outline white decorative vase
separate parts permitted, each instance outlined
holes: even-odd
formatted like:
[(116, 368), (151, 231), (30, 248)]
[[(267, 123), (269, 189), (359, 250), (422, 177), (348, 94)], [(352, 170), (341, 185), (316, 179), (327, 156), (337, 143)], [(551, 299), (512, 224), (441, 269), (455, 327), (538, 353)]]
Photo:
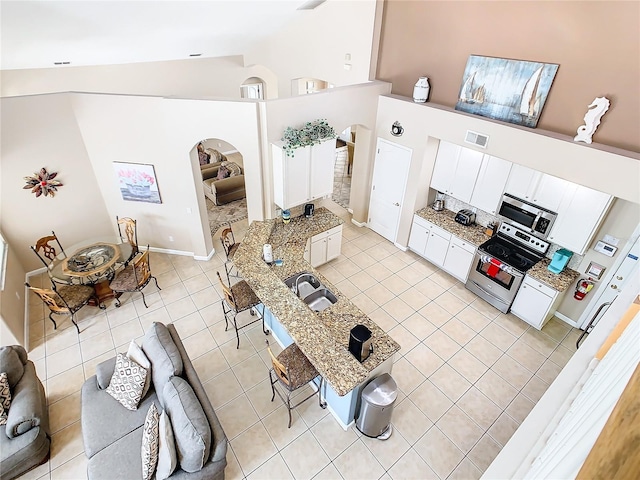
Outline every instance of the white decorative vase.
[(428, 77), (420, 77), (416, 83), (414, 87), (413, 94), (413, 98), (414, 102), (419, 103), (425, 103), (428, 98), (430, 90), (430, 86), (428, 81)]

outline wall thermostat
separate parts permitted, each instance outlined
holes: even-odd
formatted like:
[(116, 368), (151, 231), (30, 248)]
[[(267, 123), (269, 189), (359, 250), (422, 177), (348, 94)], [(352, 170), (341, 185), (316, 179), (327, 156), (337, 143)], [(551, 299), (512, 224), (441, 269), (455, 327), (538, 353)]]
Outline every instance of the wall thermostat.
[(599, 240), (593, 250), (611, 257), (616, 253), (617, 249), (618, 248)]

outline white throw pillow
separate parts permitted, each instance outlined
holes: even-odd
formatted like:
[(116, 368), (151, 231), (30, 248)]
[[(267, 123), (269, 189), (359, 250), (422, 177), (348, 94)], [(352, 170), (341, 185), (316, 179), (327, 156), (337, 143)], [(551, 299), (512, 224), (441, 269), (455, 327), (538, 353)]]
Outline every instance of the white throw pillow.
[(158, 460), (159, 432), (159, 416), (157, 408), (153, 402), (147, 413), (144, 424), (141, 450), (142, 466), (142, 476), (143, 480), (151, 480), (155, 471)]
[(160, 416), (159, 425), (159, 444), (158, 459), (156, 475), (156, 480), (165, 480), (173, 473), (177, 465), (177, 457), (174, 437), (171, 422), (165, 410)]
[(140, 401), (147, 373), (146, 369), (124, 355), (118, 352), (116, 359), (114, 372), (109, 385), (105, 391), (122, 404), (126, 408), (130, 410), (136, 410)]
[(141, 347), (132, 339), (127, 352), (127, 357), (146, 369), (147, 369), (147, 372), (143, 389), (141, 398), (144, 398), (150, 387), (151, 383), (151, 364), (149, 360), (144, 353)]

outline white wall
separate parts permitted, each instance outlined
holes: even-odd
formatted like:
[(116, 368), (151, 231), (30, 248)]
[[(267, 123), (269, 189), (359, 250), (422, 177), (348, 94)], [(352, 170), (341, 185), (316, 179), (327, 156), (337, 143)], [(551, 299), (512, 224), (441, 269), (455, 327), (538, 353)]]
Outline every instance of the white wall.
[[(246, 64), (254, 63), (264, 65), (276, 74), (279, 79), (279, 98), (291, 96), (291, 80), (303, 77), (318, 78), (338, 86), (358, 84), (369, 80), (369, 68), (373, 41), (376, 4), (375, 0), (330, 0), (313, 10), (296, 12), (298, 18), (282, 28), (275, 34), (245, 53)], [(351, 70), (344, 70), (345, 54), (351, 54)]]
[(8, 245), (7, 269), (4, 289), (0, 293), (0, 346), (19, 344), (26, 347), (25, 329), (24, 327), (25, 319), (25, 288), (24, 284), (25, 278), (25, 272), (17, 257), (16, 253), (12, 245)]
[(265, 82), (266, 98), (277, 98), (278, 81), (275, 75), (266, 68), (259, 65), (245, 66), (242, 56), (232, 57), (208, 58), (115, 65), (78, 67), (64, 66), (52, 68), (17, 70), (5, 70), (1, 72), (0, 96), (4, 97), (13, 96), (74, 91), (84, 92), (184, 97), (189, 98), (219, 98), (240, 99), (240, 86), (248, 77), (261, 77)]

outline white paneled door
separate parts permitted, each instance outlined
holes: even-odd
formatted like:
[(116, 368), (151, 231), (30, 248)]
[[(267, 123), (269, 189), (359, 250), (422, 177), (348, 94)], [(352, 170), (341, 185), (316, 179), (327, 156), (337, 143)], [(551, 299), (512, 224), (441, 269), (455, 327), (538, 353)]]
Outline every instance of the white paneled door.
[(389, 240), (395, 242), (408, 176), (412, 150), (407, 148), (379, 138), (377, 142), (377, 148), (369, 210), (368, 227)]

